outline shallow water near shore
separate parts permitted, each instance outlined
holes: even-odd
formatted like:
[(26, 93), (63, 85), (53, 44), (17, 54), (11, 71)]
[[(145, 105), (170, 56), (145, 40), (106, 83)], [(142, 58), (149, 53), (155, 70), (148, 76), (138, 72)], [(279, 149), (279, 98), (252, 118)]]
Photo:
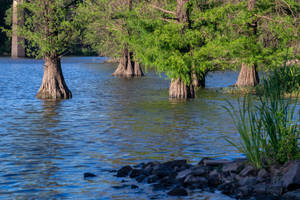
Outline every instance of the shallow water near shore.
[[(152, 71), (146, 72), (146, 76), (141, 78), (125, 79), (111, 76), (116, 66), (112, 64), (102, 64), (105, 58), (95, 57), (69, 57), (63, 59), (62, 66), (66, 82), (73, 94), (73, 99), (61, 101), (44, 101), (34, 98), (40, 86), (43, 73), (43, 60), (0, 58), (0, 177), (0, 199), (157, 199), (179, 199), (172, 197), (167, 197), (163, 191), (152, 191), (152, 188), (145, 184), (138, 189), (132, 189), (128, 187), (116, 189), (112, 186), (119, 186), (121, 179), (115, 177), (109, 171), (128, 164), (132, 165), (153, 160), (166, 161), (174, 159), (186, 159), (191, 163), (196, 163), (204, 156), (233, 159), (242, 156), (223, 139), (225, 135), (235, 141), (239, 139), (229, 115), (220, 105), (226, 105), (225, 99), (235, 102), (236, 97), (219, 93), (209, 89), (199, 91), (197, 98), (183, 102), (176, 102), (168, 100), (168, 90), (169, 82), (163, 75), (159, 76)], [(211, 74), (207, 80), (207, 88), (225, 87), (234, 84), (238, 74), (234, 72), (217, 72)], [(195, 192), (189, 196), (181, 199), (231, 199), (218, 193)], [(83, 172), (91, 172), (97, 175), (96, 179), (83, 179)]]

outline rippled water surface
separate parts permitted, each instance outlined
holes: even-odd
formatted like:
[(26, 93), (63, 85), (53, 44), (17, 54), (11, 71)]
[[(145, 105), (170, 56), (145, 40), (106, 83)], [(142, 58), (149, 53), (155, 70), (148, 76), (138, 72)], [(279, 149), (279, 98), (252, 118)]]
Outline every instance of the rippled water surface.
[[(145, 77), (128, 80), (111, 76), (116, 66), (112, 64), (102, 64), (105, 58), (87, 57), (82, 58), (64, 58), (62, 64), (66, 81), (73, 94), (73, 99), (58, 102), (37, 100), (35, 96), (41, 82), (43, 71), (43, 61), (24, 59), (13, 60), (9, 58), (0, 58), (0, 191), (0, 199), (148, 199), (152, 198), (163, 199), (175, 199), (164, 196), (164, 192), (152, 191), (151, 187), (143, 184), (137, 191), (128, 188), (116, 189), (112, 187), (120, 185), (120, 180), (108, 171), (124, 165), (154, 160), (166, 161), (172, 159), (187, 159), (191, 163), (195, 163), (205, 156), (232, 158), (242, 156), (226, 143), (223, 136), (228, 136), (237, 140), (236, 132), (229, 116), (220, 106), (226, 104), (225, 99), (234, 100), (232, 96), (225, 96), (210, 90), (202, 90), (196, 99), (183, 102), (173, 102), (168, 99), (168, 88), (169, 82), (164, 76), (160, 76), (151, 71), (147, 72)], [(211, 74), (207, 80), (207, 88), (223, 87), (234, 84), (238, 74), (231, 72)], [(195, 193), (184, 199), (229, 199), (219, 194), (200, 193)], [(97, 174), (96, 178), (89, 180), (83, 180), (83, 172), (91, 172)]]

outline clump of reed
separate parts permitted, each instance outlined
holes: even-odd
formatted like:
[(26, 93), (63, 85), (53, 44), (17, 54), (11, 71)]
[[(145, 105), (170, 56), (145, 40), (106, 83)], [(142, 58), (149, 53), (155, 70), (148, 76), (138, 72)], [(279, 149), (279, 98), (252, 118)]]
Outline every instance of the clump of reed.
[[(241, 152), (245, 154), (251, 164), (258, 169), (275, 163), (279, 163), (282, 164), (288, 161), (300, 158), (299, 147), (300, 132), (299, 128), (300, 118), (300, 109), (297, 109), (297, 104), (298, 98), (293, 98), (294, 94), (298, 95), (300, 80), (300, 70), (284, 66), (283, 67), (275, 70), (273, 72), (268, 78), (264, 79), (262, 85), (263, 89), (263, 93), (257, 97), (249, 95), (245, 95), (243, 100), (239, 102), (239, 107), (236, 113), (234, 107), (229, 101), (227, 106), (224, 107), (228, 112), (232, 118), (240, 136), (240, 142), (236, 143), (230, 140), (230, 138), (226, 138), (227, 141), (234, 146)], [(289, 95), (287, 98), (286, 94), (293, 94), (293, 96)]]

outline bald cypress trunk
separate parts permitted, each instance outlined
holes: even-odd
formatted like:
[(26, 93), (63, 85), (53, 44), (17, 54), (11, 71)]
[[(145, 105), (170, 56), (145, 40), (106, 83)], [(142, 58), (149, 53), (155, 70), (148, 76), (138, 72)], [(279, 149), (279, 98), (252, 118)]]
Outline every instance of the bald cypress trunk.
[[(134, 60), (133, 56), (133, 52), (129, 51), (129, 49), (125, 47), (123, 50), (122, 55), (122, 57), (118, 66), (116, 70), (113, 74), (113, 76), (118, 76), (131, 77), (138, 76), (136, 77), (143, 76), (144, 76), (144, 74), (137, 60)], [(127, 2), (128, 10), (131, 11), (133, 6), (133, 1), (131, 0), (127, 0)], [(131, 35), (129, 29), (128, 31), (127, 29), (129, 37)]]
[(122, 57), (118, 66), (116, 70), (113, 74), (115, 76), (133, 77), (134, 76), (144, 76), (144, 74), (138, 62), (133, 60), (133, 53), (131, 52), (126, 48), (125, 47), (122, 53)]
[(179, 78), (177, 79), (172, 79), (171, 82), (169, 90), (169, 97), (172, 98), (182, 99), (193, 98), (195, 97), (195, 91), (194, 86), (193, 84), (187, 85)]
[[(259, 77), (257, 72), (256, 65), (250, 65), (250, 66), (244, 63), (243, 63), (240, 71), (238, 79), (235, 85), (238, 87), (255, 86), (259, 83)], [(256, 2), (256, 0), (248, 0), (248, 10), (250, 11), (254, 9)], [(251, 26), (251, 27), (253, 30), (252, 34), (256, 35), (257, 33), (257, 22), (254, 22)]]
[(12, 15), (13, 13), (12, 20), (12, 36), (11, 51), (11, 55), (13, 58), (24, 57), (25, 57), (25, 50), (23, 46), (24, 44), (24, 38), (18, 36), (17, 31), (18, 33), (18, 27), (23, 25), (24, 23), (24, 15), (23, 11), (18, 9), (18, 5), (22, 3), (24, 1), (22, 0), (13, 0)]
[(202, 73), (201, 75), (198, 75), (195, 73), (192, 74), (192, 79), (194, 88), (205, 88), (205, 84), (206, 86), (205, 81), (206, 77), (206, 73)]
[[(190, 73), (190, 83), (184, 83), (181, 78), (176, 79), (172, 79), (171, 82), (169, 90), (169, 97), (172, 98), (184, 98), (182, 99), (190, 98), (194, 98), (195, 96), (195, 88), (192, 82), (193, 77), (192, 76)], [(186, 3), (190, 0), (177, 0), (177, 5), (176, 16), (179, 22), (184, 24), (182, 31), (184, 34), (185, 29), (189, 27), (190, 26), (190, 22), (188, 12), (186, 8)]]
[(243, 87), (250, 86), (254, 87), (255, 86), (259, 83), (259, 79), (255, 64), (250, 66), (245, 64), (242, 64), (242, 67), (237, 81), (235, 85), (238, 87)]
[(44, 73), (42, 83), (39, 90), (37, 94), (37, 97), (43, 99), (67, 99), (72, 98), (72, 94), (70, 90), (68, 88), (65, 82), (61, 67), (61, 61), (60, 57), (56, 56), (52, 57), (46, 57), (45, 60)]

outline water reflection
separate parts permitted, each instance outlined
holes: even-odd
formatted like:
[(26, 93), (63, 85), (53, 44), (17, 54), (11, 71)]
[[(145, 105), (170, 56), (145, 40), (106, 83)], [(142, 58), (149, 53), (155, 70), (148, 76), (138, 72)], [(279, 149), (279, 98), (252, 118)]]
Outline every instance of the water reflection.
[[(63, 68), (66, 80), (74, 95), (73, 99), (65, 101), (40, 101), (34, 97), (41, 82), (42, 72), (42, 62), (28, 59), (22, 60), (11, 60), (7, 58), (0, 58), (0, 162), (0, 199), (113, 199), (149, 199), (146, 191), (159, 199), (166, 198), (162, 193), (154, 193), (151, 188), (138, 190), (133, 190), (126, 188), (119, 190), (113, 189), (112, 185), (119, 184), (119, 180), (107, 171), (124, 165), (157, 159), (161, 161), (183, 158), (187, 159), (191, 162), (197, 162), (201, 157), (208, 156), (232, 158), (240, 155), (224, 141), (224, 135), (237, 139), (236, 131), (228, 115), (220, 106), (225, 104), (224, 98), (234, 100), (232, 96), (225, 96), (209, 90), (202, 90), (197, 99), (181, 102), (173, 102), (168, 100), (168, 81), (152, 72), (148, 72), (146, 77), (129, 80), (116, 78), (111, 76), (115, 66), (107, 64), (101, 64), (102, 59), (86, 58), (70, 58), (63, 60)], [(237, 74), (230, 72), (213, 74), (207, 79), (209, 87), (224, 86), (231, 84)], [(98, 174), (97, 178), (90, 180), (84, 180), (82, 176), (84, 172), (92, 172)], [(201, 193), (195, 198), (202, 199), (206, 198)], [(207, 194), (212, 199), (218, 199), (215, 195)], [(194, 199), (194, 195), (185, 199)], [(223, 195), (219, 199), (226, 199)]]
[(57, 175), (61, 169), (59, 166), (59, 162), (65, 158), (62, 154), (64, 146), (62, 135), (60, 135), (60, 130), (56, 128), (60, 122), (59, 110), (62, 102), (54, 101), (44, 101), (42, 105), (42, 112), (35, 112), (32, 110), (25, 110), (25, 113), (38, 114), (33, 118), (19, 120), (19, 124), (29, 128), (25, 131), (19, 130), (18, 136), (9, 145), (11, 150), (10, 155), (14, 155), (16, 159), (9, 162), (14, 162), (13, 168), (8, 168), (3, 176), (8, 176), (11, 172), (16, 174), (14, 178), (18, 185), (17, 190), (10, 188), (14, 191), (13, 195), (17, 198), (26, 199), (31, 199), (39, 197), (52, 195), (59, 193), (55, 188), (59, 187), (61, 180), (57, 180)]

